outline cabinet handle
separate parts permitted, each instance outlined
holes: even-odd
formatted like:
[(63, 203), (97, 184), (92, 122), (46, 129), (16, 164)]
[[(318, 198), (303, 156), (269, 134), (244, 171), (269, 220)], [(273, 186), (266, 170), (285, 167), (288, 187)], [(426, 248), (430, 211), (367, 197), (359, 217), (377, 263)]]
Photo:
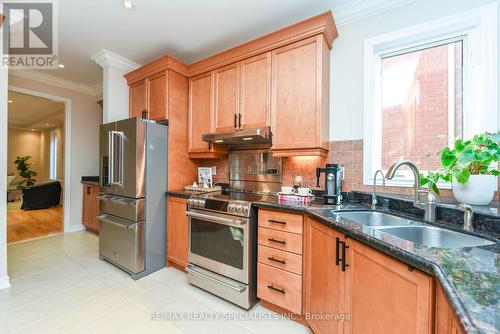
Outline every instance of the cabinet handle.
[(237, 128), (237, 121), (238, 117), (235, 113), (234, 115), (234, 128)]
[(86, 191), (87, 195), (90, 195), (91, 193), (91, 187), (86, 187)]
[(269, 218), (268, 222), (278, 224), (286, 225), (288, 223), (285, 221), (281, 221), (270, 219)]
[(345, 241), (341, 241), (340, 243), (342, 243), (342, 257), (341, 262), (342, 260), (342, 264), (341, 268), (344, 273), (347, 266), (348, 268), (349, 266), (349, 265), (345, 263), (346, 258), (345, 257), (345, 252), (346, 248), (349, 248), (349, 246), (347, 246)]
[(338, 237), (336, 237), (336, 243), (335, 260), (335, 264), (338, 266), (340, 262), (340, 258), (339, 254), (340, 250), (340, 241)]
[(241, 128), (241, 113), (238, 113), (238, 128)]
[(267, 285), (268, 288), (272, 290), (276, 291), (280, 293), (285, 294), (285, 290), (282, 288), (275, 287), (273, 284), (269, 284), (271, 285)]
[(268, 238), (269, 241), (282, 244), (285, 245), (286, 243), (287, 242), (283, 240), (279, 240), (272, 238)]
[(271, 256), (267, 258), (269, 259), (268, 260), (283, 264), (286, 264), (286, 261), (283, 259), (279, 259), (272, 256)]

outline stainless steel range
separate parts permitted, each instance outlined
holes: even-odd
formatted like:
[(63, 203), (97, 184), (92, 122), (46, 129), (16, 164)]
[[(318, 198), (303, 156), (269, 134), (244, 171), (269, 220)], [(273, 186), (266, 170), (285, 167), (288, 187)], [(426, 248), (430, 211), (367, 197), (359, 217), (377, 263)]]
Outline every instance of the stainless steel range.
[[(262, 193), (262, 189), (269, 189), (281, 184), (281, 163), (264, 151), (246, 151), (230, 154), (231, 180), (232, 190), (195, 196), (188, 200), (189, 234), (189, 249), (188, 256), (189, 262), (187, 269), (189, 282), (246, 309), (252, 308), (256, 301), (256, 273), (257, 223), (255, 211), (252, 206), (252, 202), (270, 199), (273, 195), (269, 193)], [(236, 188), (244, 184), (246, 189)], [(257, 181), (264, 178), (265, 182)]]

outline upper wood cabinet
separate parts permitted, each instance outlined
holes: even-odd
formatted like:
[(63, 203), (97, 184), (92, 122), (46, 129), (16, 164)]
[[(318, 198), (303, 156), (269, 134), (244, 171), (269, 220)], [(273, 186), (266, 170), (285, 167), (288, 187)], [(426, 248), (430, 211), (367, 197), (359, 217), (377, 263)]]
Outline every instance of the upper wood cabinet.
[(240, 66), (240, 100), (239, 117), (241, 117), (240, 129), (256, 128), (270, 125), (270, 106), (271, 84), (271, 53), (269, 52), (241, 61)]
[(152, 76), (147, 79), (148, 85), (148, 106), (146, 109), (149, 114), (149, 118), (155, 120), (163, 120), (168, 119), (167, 96), (167, 77), (169, 73), (165, 71)]
[(321, 34), (286, 46), (273, 51), (272, 56), (271, 122), (273, 134), (272, 150), (274, 155), (279, 156), (308, 155), (326, 155), (328, 149), (329, 109), (329, 48)]
[(190, 158), (210, 158), (219, 157), (225, 153), (218, 152), (218, 148), (202, 140), (202, 135), (213, 132), (214, 126), (214, 110), (213, 103), (214, 75), (213, 71), (189, 78), (189, 109), (188, 132), (188, 150)]
[(141, 117), (143, 110), (147, 110), (147, 80), (145, 79), (138, 82), (134, 83), (129, 86), (129, 117)]
[(236, 63), (213, 71), (214, 81), (214, 97), (215, 119), (215, 132), (230, 132), (239, 128), (239, 123), (241, 123), (239, 109), (239, 94), (240, 72), (240, 63)]
[(350, 316), (350, 320), (339, 321), (335, 320), (308, 321), (316, 334), (331, 333), (351, 333), (355, 334), (370, 333), (413, 333), (417, 334), (433, 332), (433, 278), (368, 246), (349, 238), (347, 239), (341, 234), (309, 218), (306, 220), (305, 249), (305, 311), (317, 314), (335, 314), (340, 312)]

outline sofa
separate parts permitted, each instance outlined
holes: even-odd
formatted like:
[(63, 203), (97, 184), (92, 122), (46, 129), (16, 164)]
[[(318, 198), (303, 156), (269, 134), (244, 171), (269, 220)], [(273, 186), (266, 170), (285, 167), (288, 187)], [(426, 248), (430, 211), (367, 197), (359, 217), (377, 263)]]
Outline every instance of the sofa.
[(59, 181), (54, 181), (46, 183), (38, 184), (27, 187), (23, 191), (23, 201), (21, 209), (25, 210), (44, 209), (57, 206), (60, 204), (62, 187)]

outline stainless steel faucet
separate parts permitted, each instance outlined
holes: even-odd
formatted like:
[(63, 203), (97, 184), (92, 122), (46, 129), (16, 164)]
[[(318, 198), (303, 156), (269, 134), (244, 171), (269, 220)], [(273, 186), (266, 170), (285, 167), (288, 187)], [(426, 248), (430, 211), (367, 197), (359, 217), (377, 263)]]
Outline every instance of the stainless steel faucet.
[(464, 227), (463, 225), (464, 230), (472, 232), (473, 230), (473, 210), (471, 206), (463, 203), (460, 203), (459, 206), (459, 210), (460, 208), (463, 212), (464, 210)]
[(385, 179), (383, 171), (379, 169), (379, 170), (376, 171), (374, 175), (373, 188), (372, 198), (371, 207), (372, 210), (375, 210), (376, 208), (377, 203), (376, 188), (377, 175), (380, 173), (382, 177), (382, 185), (385, 186)]
[[(390, 180), (394, 177), (396, 172), (401, 166), (405, 165), (409, 167), (413, 173), (415, 179), (414, 188), (414, 207), (418, 208), (423, 209), (425, 213), (423, 218), (427, 221), (434, 222), (436, 221), (436, 196), (428, 190), (421, 189), (420, 180), (420, 174), (418, 169), (414, 163), (408, 160), (402, 160), (393, 164), (389, 169), (386, 176), (387, 179)], [(424, 199), (422, 200), (422, 196)]]

